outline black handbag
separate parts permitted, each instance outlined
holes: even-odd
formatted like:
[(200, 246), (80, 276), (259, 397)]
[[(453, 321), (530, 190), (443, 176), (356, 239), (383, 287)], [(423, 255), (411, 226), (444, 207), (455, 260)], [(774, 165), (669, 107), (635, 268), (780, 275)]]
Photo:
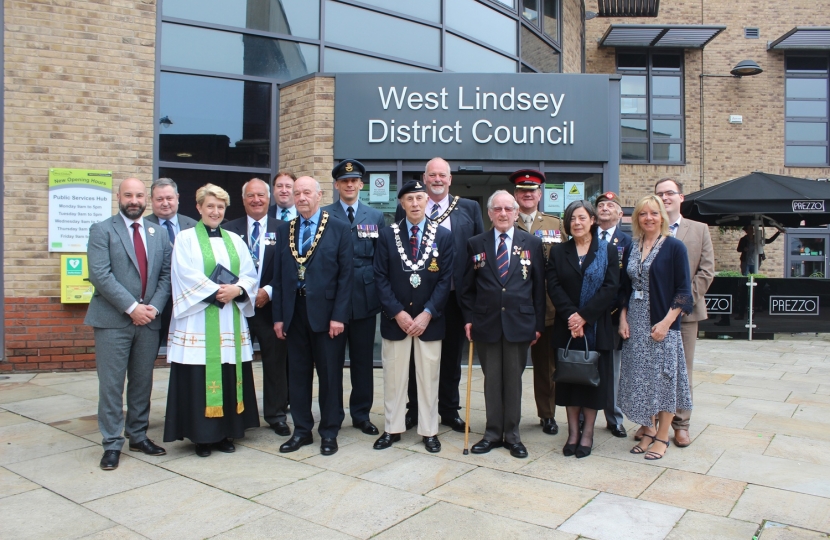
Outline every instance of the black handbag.
[(585, 344), (586, 351), (569, 350), (571, 339), (569, 339), (565, 349), (559, 348), (557, 351), (557, 362), (554, 377), (555, 382), (575, 384), (597, 387), (600, 383), (600, 379), (598, 365), (600, 354), (596, 351), (589, 351), (588, 348), (587, 338), (583, 337)]

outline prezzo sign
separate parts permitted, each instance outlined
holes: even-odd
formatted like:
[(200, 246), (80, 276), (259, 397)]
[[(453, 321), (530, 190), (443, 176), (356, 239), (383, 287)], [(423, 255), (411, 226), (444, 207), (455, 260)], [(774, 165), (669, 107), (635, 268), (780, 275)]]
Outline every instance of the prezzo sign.
[(819, 296), (770, 296), (770, 306), (769, 311), (770, 315), (819, 315)]
[(824, 200), (792, 200), (792, 208), (793, 212), (825, 212), (825, 207)]
[(705, 296), (707, 312), (710, 315), (717, 315), (732, 314), (732, 294), (706, 294)]
[(605, 75), (567, 74), (516, 74), (392, 73), (386, 74), (336, 74), (334, 157), (350, 156), (365, 159), (428, 159), (439, 155), (448, 159), (477, 159), (609, 161), (609, 99), (619, 99), (619, 82)]

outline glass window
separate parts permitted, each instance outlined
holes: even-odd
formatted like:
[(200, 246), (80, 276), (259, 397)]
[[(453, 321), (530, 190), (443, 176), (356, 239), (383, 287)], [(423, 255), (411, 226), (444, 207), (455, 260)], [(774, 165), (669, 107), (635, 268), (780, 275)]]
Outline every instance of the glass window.
[(810, 165), (826, 165), (828, 161), (826, 146), (795, 146), (787, 145), (785, 153), (785, 160), (787, 164)]
[(786, 82), (786, 94), (787, 98), (806, 98), (827, 99), (827, 77), (824, 78), (811, 79), (803, 78), (788, 78)]
[(786, 139), (789, 141), (827, 141), (827, 123), (802, 122), (786, 122)]
[(828, 130), (828, 122), (830, 115), (828, 108), (828, 63), (830, 55), (824, 54), (802, 55), (795, 54), (786, 56), (785, 89), (785, 165), (828, 166), (828, 144), (830, 137)]
[(430, 71), (426, 69), (368, 56), (352, 53), (331, 48), (325, 48), (325, 67), (327, 72), (417, 72)]
[(809, 101), (787, 100), (786, 105), (786, 116), (791, 117), (827, 117), (827, 102), (824, 100)]
[(446, 25), (451, 28), (511, 54), (516, 54), (516, 25), (515, 21), (488, 7), (473, 0), (453, 0), (446, 3)]
[(260, 167), (270, 167), (271, 101), (271, 84), (162, 72), (160, 76), (159, 118), (168, 118), (170, 124), (160, 125), (159, 148), (159, 159), (163, 161), (185, 162)]
[(501, 55), (471, 42), (448, 33), (446, 37), (445, 69), (449, 71), (460, 72), (503, 73), (515, 73), (517, 69), (516, 61)]
[(294, 42), (167, 23), (162, 23), (161, 60), (162, 65), (236, 74), (269, 77), (288, 80), (318, 71), (318, 47), (314, 45), (302, 44)]
[(510, 8), (510, 9), (514, 9), (515, 7), (514, 0), (496, 0), (497, 2), (502, 4)]
[(543, 30), (549, 37), (555, 41), (559, 40), (558, 23), (557, 21), (558, 17), (557, 9), (559, 4), (558, 0), (543, 0)]
[[(179, 212), (196, 220), (200, 219), (196, 206), (196, 191), (207, 183), (211, 183), (224, 189), (229, 193), (231, 205), (226, 208), (225, 217), (225, 222), (246, 216), (241, 197), (242, 185), (256, 175), (248, 172), (214, 171), (165, 167), (159, 167), (159, 173), (160, 177), (172, 178), (177, 184), (180, 197)], [(267, 172), (264, 177), (268, 176)]]
[(531, 22), (538, 24), (539, 14), (539, 9), (538, 4), (539, 0), (522, 0), (522, 14), (524, 18)]
[(826, 73), (828, 70), (828, 57), (803, 56), (788, 56), (786, 59), (786, 71), (794, 71), (818, 73)]
[(332, 0), (327, 0), (325, 6), (326, 31), (325, 40), (334, 43), (431, 65), (440, 66), (440, 51), (441, 31), (435, 28), (336, 2)]
[[(319, 5), (318, 1), (298, 0), (165, 0), (161, 2), (163, 16), (200, 21), (210, 23), (279, 33), (308, 38), (319, 38)], [(418, 4), (427, 3), (422, 0)]]
[(618, 70), (622, 75), (621, 86), (621, 160), (630, 162), (664, 163), (683, 163), (684, 123), (682, 107), (683, 87), (682, 52), (655, 51), (622, 51), (617, 54)]
[(377, 6), (392, 11), (416, 17), (437, 23), (441, 23), (441, 9), (440, 0), (422, 0), (412, 1), (390, 0), (360, 0), (362, 3)]
[(522, 59), (537, 68), (540, 72), (547, 73), (554, 73), (560, 71), (560, 58), (558, 52), (528, 29), (522, 25), (521, 32), (522, 45), (521, 56)]

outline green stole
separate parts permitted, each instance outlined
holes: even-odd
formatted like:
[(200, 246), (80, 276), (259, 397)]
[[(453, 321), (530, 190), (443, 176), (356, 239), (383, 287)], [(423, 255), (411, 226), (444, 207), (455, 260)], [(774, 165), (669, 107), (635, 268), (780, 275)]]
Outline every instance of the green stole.
[[(221, 348), (222, 342), (220, 324), (220, 309), (211, 303), (205, 310), (205, 340), (206, 356), (205, 369), (206, 403), (205, 416), (209, 418), (224, 417), (223, 403)], [(235, 349), (236, 359), (236, 383), (237, 415), (244, 411), (242, 379), (241, 324), (239, 307), (232, 301)], [(205, 276), (211, 275), (216, 266), (216, 261), (206, 226), (200, 220), (195, 229), (202, 256)], [(230, 260), (231, 272), (238, 276), (240, 265), (240, 260), (235, 247), (228, 233), (220, 228), (220, 232)]]

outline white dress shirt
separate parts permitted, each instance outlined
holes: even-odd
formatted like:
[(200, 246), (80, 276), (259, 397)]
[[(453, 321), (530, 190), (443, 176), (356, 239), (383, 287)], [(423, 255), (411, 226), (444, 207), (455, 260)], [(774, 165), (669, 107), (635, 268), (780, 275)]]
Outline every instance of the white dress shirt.
[[(428, 201), (426, 212), (427, 218), (432, 214), (434, 205), (438, 205), (439, 209), (438, 214), (439, 216), (444, 214), (449, 207), (450, 202), (450, 198), (449, 194), (437, 203), (430, 199)], [(439, 224), (446, 229), (451, 231), (451, 217), (449, 216)]]

